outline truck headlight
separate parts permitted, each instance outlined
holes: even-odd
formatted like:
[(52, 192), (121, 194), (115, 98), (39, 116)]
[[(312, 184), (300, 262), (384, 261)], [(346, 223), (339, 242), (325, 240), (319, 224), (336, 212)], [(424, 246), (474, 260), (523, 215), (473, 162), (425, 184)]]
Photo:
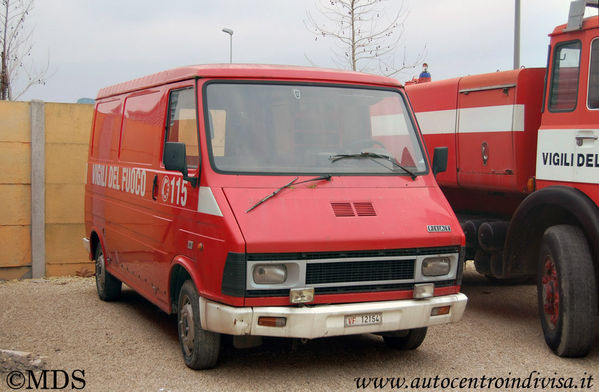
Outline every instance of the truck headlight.
[(422, 276), (438, 276), (447, 275), (450, 271), (450, 267), (451, 265), (449, 257), (431, 257), (423, 260), (422, 267)]
[(285, 265), (281, 264), (260, 264), (253, 267), (253, 279), (256, 284), (280, 284), (285, 282), (287, 278), (287, 269)]

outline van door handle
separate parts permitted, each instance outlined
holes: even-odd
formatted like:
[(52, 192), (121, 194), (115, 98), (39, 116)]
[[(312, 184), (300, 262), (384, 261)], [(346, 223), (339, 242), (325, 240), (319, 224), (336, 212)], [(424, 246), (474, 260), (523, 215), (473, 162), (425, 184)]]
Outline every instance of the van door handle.
[(152, 198), (153, 200), (157, 200), (156, 193), (158, 186), (158, 178), (156, 174), (153, 181), (152, 196)]
[(598, 140), (598, 137), (596, 136), (577, 136), (575, 137), (577, 146), (582, 146), (584, 141), (585, 140)]

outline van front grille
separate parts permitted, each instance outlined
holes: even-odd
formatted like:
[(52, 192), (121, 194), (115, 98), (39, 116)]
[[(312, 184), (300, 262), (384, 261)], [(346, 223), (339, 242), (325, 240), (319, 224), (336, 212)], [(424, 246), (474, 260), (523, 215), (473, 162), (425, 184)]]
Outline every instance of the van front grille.
[[(425, 281), (434, 283), (436, 287), (459, 284), (462, 272), (463, 252), (459, 246), (393, 249), (313, 252), (272, 253), (230, 253), (223, 272), (222, 290), (223, 294), (236, 297), (277, 297), (288, 296), (290, 287), (313, 287), (316, 295), (367, 292), (376, 292), (406, 290), (412, 290), (414, 285)], [(250, 272), (253, 264), (288, 263), (295, 266), (290, 271), (296, 270), (294, 280), (285, 288), (275, 284), (268, 287), (253, 284)], [(451, 277), (445, 281), (432, 279), (424, 280), (416, 275), (416, 268), (420, 266), (423, 259), (430, 255), (451, 255), (458, 267)]]
[(310, 285), (315, 284), (348, 282), (377, 281), (385, 281), (409, 279), (413, 279), (414, 275), (414, 259), (402, 260), (376, 260), (345, 262), (319, 263), (307, 263), (306, 284)]

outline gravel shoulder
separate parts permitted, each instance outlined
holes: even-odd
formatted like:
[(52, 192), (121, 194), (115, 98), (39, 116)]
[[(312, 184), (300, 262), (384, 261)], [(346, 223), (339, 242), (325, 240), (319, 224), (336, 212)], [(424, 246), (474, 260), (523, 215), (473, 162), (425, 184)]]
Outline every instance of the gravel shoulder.
[[(565, 359), (554, 356), (544, 343), (536, 305), (536, 290), (534, 285), (504, 285), (487, 281), (469, 265), (466, 269), (462, 291), (470, 298), (464, 318), (460, 323), (431, 327), (422, 347), (414, 351), (402, 352), (387, 348), (379, 336), (365, 335), (312, 340), (304, 345), (292, 345), (289, 339), (268, 339), (262, 347), (238, 350), (225, 343), (218, 368), (207, 371), (191, 371), (183, 363), (177, 338), (176, 319), (166, 314), (125, 286), (121, 299), (113, 303), (102, 302), (97, 297), (93, 278), (58, 278), (0, 282), (0, 349), (22, 351), (45, 357), (46, 369), (84, 370), (85, 391), (257, 391), (356, 390), (355, 377), (405, 377), (409, 380), (418, 377), (528, 377), (533, 370), (546, 377), (572, 377), (576, 382), (583, 377), (593, 376), (593, 384), (599, 391), (599, 337), (590, 356), (582, 359)], [(4, 373), (0, 382), (0, 391), (8, 390)]]

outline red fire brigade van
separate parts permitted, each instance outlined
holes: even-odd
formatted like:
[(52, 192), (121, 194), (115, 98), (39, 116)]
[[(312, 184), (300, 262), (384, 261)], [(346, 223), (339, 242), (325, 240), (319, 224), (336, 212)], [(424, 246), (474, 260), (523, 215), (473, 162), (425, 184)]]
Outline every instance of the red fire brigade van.
[(431, 166), (402, 87), (392, 79), (358, 73), (291, 67), (221, 65), (178, 68), (102, 89), (98, 94), (90, 142), (85, 204), (86, 246), (95, 263), (98, 297), (108, 301), (118, 298), (122, 281), (167, 313), (177, 313), (179, 337), (185, 364), (196, 369), (213, 367), (218, 359), (221, 334), (233, 335), (237, 343), (248, 337), (272, 336), (309, 339), (337, 335), (379, 333), (392, 348), (416, 349), (424, 339), (428, 326), (460, 320), (468, 298), (460, 292), (464, 238), (460, 225), (435, 181), (433, 173), (443, 170), (445, 150), (439, 148)]
[(597, 332), (597, 283), (599, 276), (599, 56), (599, 17), (583, 18), (586, 3), (597, 5), (597, 0), (572, 2), (569, 23), (555, 27), (551, 37), (547, 69), (524, 69), (471, 76), (409, 86), (407, 90), (429, 150), (444, 146), (449, 146), (448, 170), (436, 178), (458, 216), (466, 236), (467, 258), (473, 259), (477, 270), (492, 278), (537, 277), (539, 311), (546, 343), (559, 356), (584, 356), (590, 351)]

